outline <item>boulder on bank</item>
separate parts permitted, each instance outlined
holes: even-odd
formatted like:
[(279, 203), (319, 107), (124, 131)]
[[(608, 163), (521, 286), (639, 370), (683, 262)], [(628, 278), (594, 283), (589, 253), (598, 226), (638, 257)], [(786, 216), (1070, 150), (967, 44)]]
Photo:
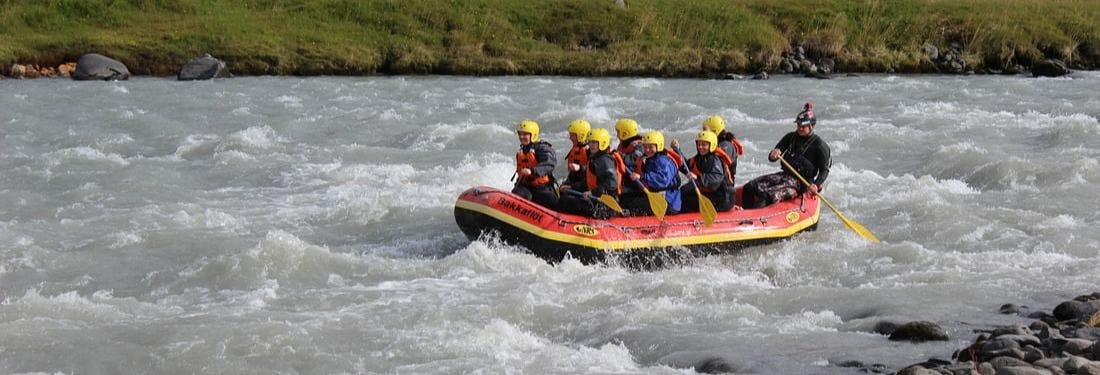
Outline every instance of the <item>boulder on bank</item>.
[(182, 81), (197, 80), (207, 80), (215, 78), (223, 78), (231, 76), (226, 67), (225, 63), (219, 59), (213, 57), (209, 54), (204, 54), (203, 56), (190, 60), (182, 66), (178, 74), (178, 80)]
[(130, 77), (130, 73), (126, 66), (118, 61), (99, 54), (91, 53), (82, 56), (78, 59), (76, 68), (72, 75), (73, 80), (104, 80), (109, 81), (122, 80), (126, 80)]
[(1063, 62), (1056, 60), (1050, 60), (1046, 60), (1035, 63), (1032, 67), (1032, 75), (1036, 77), (1058, 77), (1070, 74), (1070, 71), (1067, 66)]

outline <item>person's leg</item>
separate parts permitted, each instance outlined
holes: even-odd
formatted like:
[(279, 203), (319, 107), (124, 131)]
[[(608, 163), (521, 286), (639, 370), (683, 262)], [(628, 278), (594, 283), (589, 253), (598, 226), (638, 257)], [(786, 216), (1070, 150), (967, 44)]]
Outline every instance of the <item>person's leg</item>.
[(534, 189), (532, 192), (533, 196), (532, 200), (536, 203), (552, 210), (556, 209), (559, 198), (556, 192), (551, 185), (546, 185), (546, 186)]
[(694, 212), (699, 212), (699, 207), (698, 196), (693, 185), (690, 183), (681, 187), (681, 213)]
[(532, 192), (526, 185), (516, 184), (512, 190), (512, 193), (523, 198), (527, 200), (532, 200), (533, 196)]

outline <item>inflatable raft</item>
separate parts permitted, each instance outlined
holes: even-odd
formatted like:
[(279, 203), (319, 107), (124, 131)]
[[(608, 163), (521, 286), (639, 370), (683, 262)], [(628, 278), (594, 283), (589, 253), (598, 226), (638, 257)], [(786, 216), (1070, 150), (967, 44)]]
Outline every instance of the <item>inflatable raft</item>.
[(455, 204), (455, 218), (458, 225), (468, 238), (475, 240), (487, 233), (495, 233), (502, 242), (526, 247), (534, 254), (551, 262), (558, 262), (568, 255), (585, 263), (602, 261), (610, 257), (623, 257), (633, 262), (671, 254), (690, 255), (727, 253), (745, 246), (786, 239), (802, 231), (815, 229), (820, 217), (820, 200), (808, 193), (796, 198), (757, 209), (719, 212), (713, 225), (705, 226), (698, 212), (668, 215), (661, 221), (653, 216), (618, 216), (606, 219), (598, 219), (556, 212), (515, 195), (508, 191), (482, 186), (469, 189), (460, 195)]

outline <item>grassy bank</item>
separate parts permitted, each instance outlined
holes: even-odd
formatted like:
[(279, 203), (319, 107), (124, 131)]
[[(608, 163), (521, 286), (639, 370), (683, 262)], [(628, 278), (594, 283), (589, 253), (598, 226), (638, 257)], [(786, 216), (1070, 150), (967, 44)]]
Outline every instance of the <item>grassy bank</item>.
[(776, 70), (784, 53), (800, 45), (811, 59), (832, 58), (841, 72), (933, 72), (921, 48), (927, 43), (946, 51), (954, 44), (970, 70), (1001, 69), (1016, 63), (1025, 66), (1046, 58), (1060, 59), (1079, 69), (1100, 67), (1100, 2), (1085, 0), (804, 0), (792, 1), (742, 0), (628, 0), (624, 9), (607, 0), (453, 0), (449, 1), (219, 0), (0, 0), (0, 73), (6, 73), (13, 63), (54, 66), (93, 51), (123, 61), (135, 75), (174, 75), (185, 61), (206, 52), (227, 62), (232, 73), (293, 75), (440, 74), (498, 75), (502, 74), (700, 76)]

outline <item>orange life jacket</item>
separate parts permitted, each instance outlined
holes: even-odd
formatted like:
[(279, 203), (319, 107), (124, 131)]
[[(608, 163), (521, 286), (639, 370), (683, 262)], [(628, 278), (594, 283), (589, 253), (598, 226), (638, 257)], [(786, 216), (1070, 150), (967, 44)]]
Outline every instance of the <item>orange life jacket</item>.
[[(719, 157), (720, 161), (722, 162), (723, 172), (727, 180), (732, 184), (734, 183), (733, 177), (729, 172), (728, 166), (731, 164), (731, 158), (721, 148), (717, 148), (712, 153)], [(696, 161), (697, 157), (689, 160), (689, 166), (692, 173), (696, 175), (701, 175), (701, 171), (698, 169)], [(715, 190), (706, 188), (702, 186), (698, 186), (701, 191), (706, 192), (711, 192)]]
[[(608, 153), (616, 163), (617, 176), (616, 183), (616, 195), (621, 194), (622, 180), (623, 176), (627, 171), (624, 161), (617, 151), (612, 151)], [(586, 172), (588, 191), (594, 191), (598, 184), (597, 176), (592, 172), (591, 168), (587, 168)]]
[[(534, 169), (539, 163), (533, 148), (525, 152), (522, 149), (516, 153), (516, 169), (517, 173), (524, 168)], [(521, 177), (520, 182), (525, 185), (536, 187), (540, 187), (550, 183), (551, 180), (549, 176), (539, 176), (533, 173), (532, 174)]]
[[(588, 155), (588, 151), (587, 144), (583, 145), (574, 145), (567, 155), (566, 160), (567, 165), (574, 163), (583, 166), (587, 169), (589, 159)], [(570, 172), (571, 175), (574, 172)]]
[(735, 138), (734, 137), (731, 141), (731, 142), (734, 146), (736, 154), (739, 155), (743, 155), (743, 147), (739, 140)]

